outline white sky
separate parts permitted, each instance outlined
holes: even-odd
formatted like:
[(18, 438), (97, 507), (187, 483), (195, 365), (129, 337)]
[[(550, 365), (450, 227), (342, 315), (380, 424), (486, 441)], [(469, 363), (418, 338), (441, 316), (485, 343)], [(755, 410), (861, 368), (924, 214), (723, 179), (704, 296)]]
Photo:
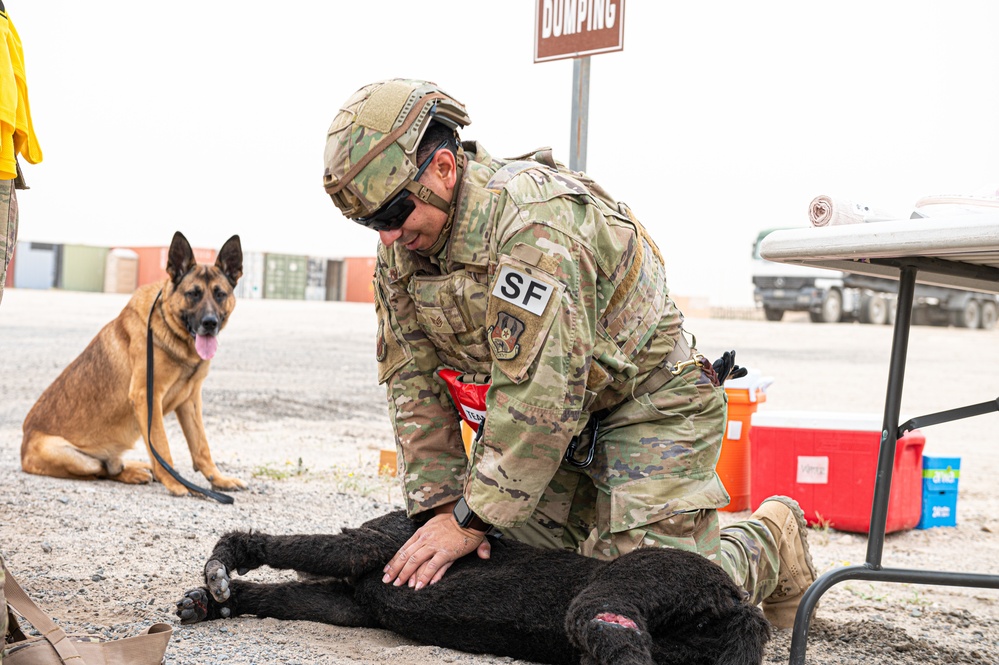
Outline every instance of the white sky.
[[(21, 193), (21, 240), (102, 245), (165, 245), (178, 229), (197, 247), (216, 247), (237, 232), (246, 250), (336, 257), (373, 255), (376, 236), (342, 218), (320, 187), (326, 128), (342, 102), (359, 87), (374, 80), (403, 76), (433, 80), (465, 104), (473, 121), (462, 137), (478, 139), (495, 156), (512, 156), (549, 144), (561, 161), (569, 162), (572, 62), (533, 63), (534, 0), (284, 0), (280, 2), (213, 0), (177, 5), (132, 0), (3, 0), (24, 44), (32, 116), (46, 160), (24, 168), (32, 189)], [(807, 225), (806, 206), (819, 193), (842, 197), (908, 216), (916, 199), (935, 193), (968, 193), (999, 179), (999, 3), (993, 0), (800, 2), (674, 2), (627, 0), (623, 51), (592, 57), (587, 172), (634, 209), (667, 256), (672, 292), (725, 305), (751, 305), (750, 245), (762, 227)]]

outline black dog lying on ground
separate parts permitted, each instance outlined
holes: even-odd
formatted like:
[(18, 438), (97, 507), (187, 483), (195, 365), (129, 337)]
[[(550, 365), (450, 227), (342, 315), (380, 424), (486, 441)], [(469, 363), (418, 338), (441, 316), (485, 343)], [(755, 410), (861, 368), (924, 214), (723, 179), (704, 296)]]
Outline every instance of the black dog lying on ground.
[[(472, 554), (456, 561), (439, 583), (417, 590), (382, 583), (383, 567), (420, 525), (397, 511), (336, 535), (271, 536), (260, 533), (232, 532), (219, 539), (204, 570), (207, 586), (190, 590), (176, 606), (182, 624), (249, 614), (288, 620), (308, 620), (344, 626), (385, 628), (420, 642), (476, 653), (490, 653), (549, 664), (594, 664), (759, 665), (771, 630), (760, 609), (744, 603), (741, 591), (720, 567), (697, 554), (671, 549), (642, 549), (608, 563), (560, 550), (543, 550), (506, 539), (493, 539), (491, 559), (484, 561)], [(279, 569), (294, 569), (311, 579), (267, 585), (229, 578), (232, 570), (242, 574), (264, 565)]]

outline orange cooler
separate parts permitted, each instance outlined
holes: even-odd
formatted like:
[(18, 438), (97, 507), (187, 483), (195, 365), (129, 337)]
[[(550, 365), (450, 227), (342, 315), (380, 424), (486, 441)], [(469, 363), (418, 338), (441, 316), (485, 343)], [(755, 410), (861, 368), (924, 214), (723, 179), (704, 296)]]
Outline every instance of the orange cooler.
[(730, 496), (730, 503), (719, 510), (730, 512), (735, 512), (750, 509), (750, 433), (752, 416), (757, 410), (759, 404), (766, 401), (766, 393), (755, 385), (745, 388), (728, 386), (739, 384), (737, 380), (726, 382), (725, 392), (728, 400), (728, 419), (720, 456), (716, 469), (719, 476)]

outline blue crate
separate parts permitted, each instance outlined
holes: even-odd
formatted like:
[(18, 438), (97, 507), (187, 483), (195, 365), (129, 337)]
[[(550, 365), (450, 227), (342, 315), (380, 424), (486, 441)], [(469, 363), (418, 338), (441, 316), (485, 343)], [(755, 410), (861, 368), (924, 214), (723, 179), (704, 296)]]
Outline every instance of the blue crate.
[(923, 483), (921, 517), (916, 529), (951, 526), (956, 526), (958, 488), (960, 476), (960, 458), (924, 456), (923, 455)]
[(936, 490), (945, 489), (952, 489), (956, 492), (960, 475), (960, 458), (952, 457), (935, 457), (923, 455), (923, 487)]
[(925, 529), (937, 527), (956, 527), (957, 505), (957, 490), (930, 490), (924, 488), (920, 520), (916, 527), (918, 529)]

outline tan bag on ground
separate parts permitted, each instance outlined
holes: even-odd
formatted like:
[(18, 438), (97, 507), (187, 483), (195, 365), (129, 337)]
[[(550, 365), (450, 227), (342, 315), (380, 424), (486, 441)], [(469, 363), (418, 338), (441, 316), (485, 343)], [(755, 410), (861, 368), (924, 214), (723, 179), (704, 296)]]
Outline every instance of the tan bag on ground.
[(16, 619), (11, 615), (0, 653), (0, 664), (9, 665), (162, 665), (173, 627), (165, 623), (154, 624), (136, 636), (110, 641), (100, 641), (89, 635), (69, 636), (35, 605), (17, 583), (0, 558), (4, 581), (2, 595), (6, 595), (5, 614), (11, 610), (17, 612), (43, 635), (29, 638), (22, 632)]

